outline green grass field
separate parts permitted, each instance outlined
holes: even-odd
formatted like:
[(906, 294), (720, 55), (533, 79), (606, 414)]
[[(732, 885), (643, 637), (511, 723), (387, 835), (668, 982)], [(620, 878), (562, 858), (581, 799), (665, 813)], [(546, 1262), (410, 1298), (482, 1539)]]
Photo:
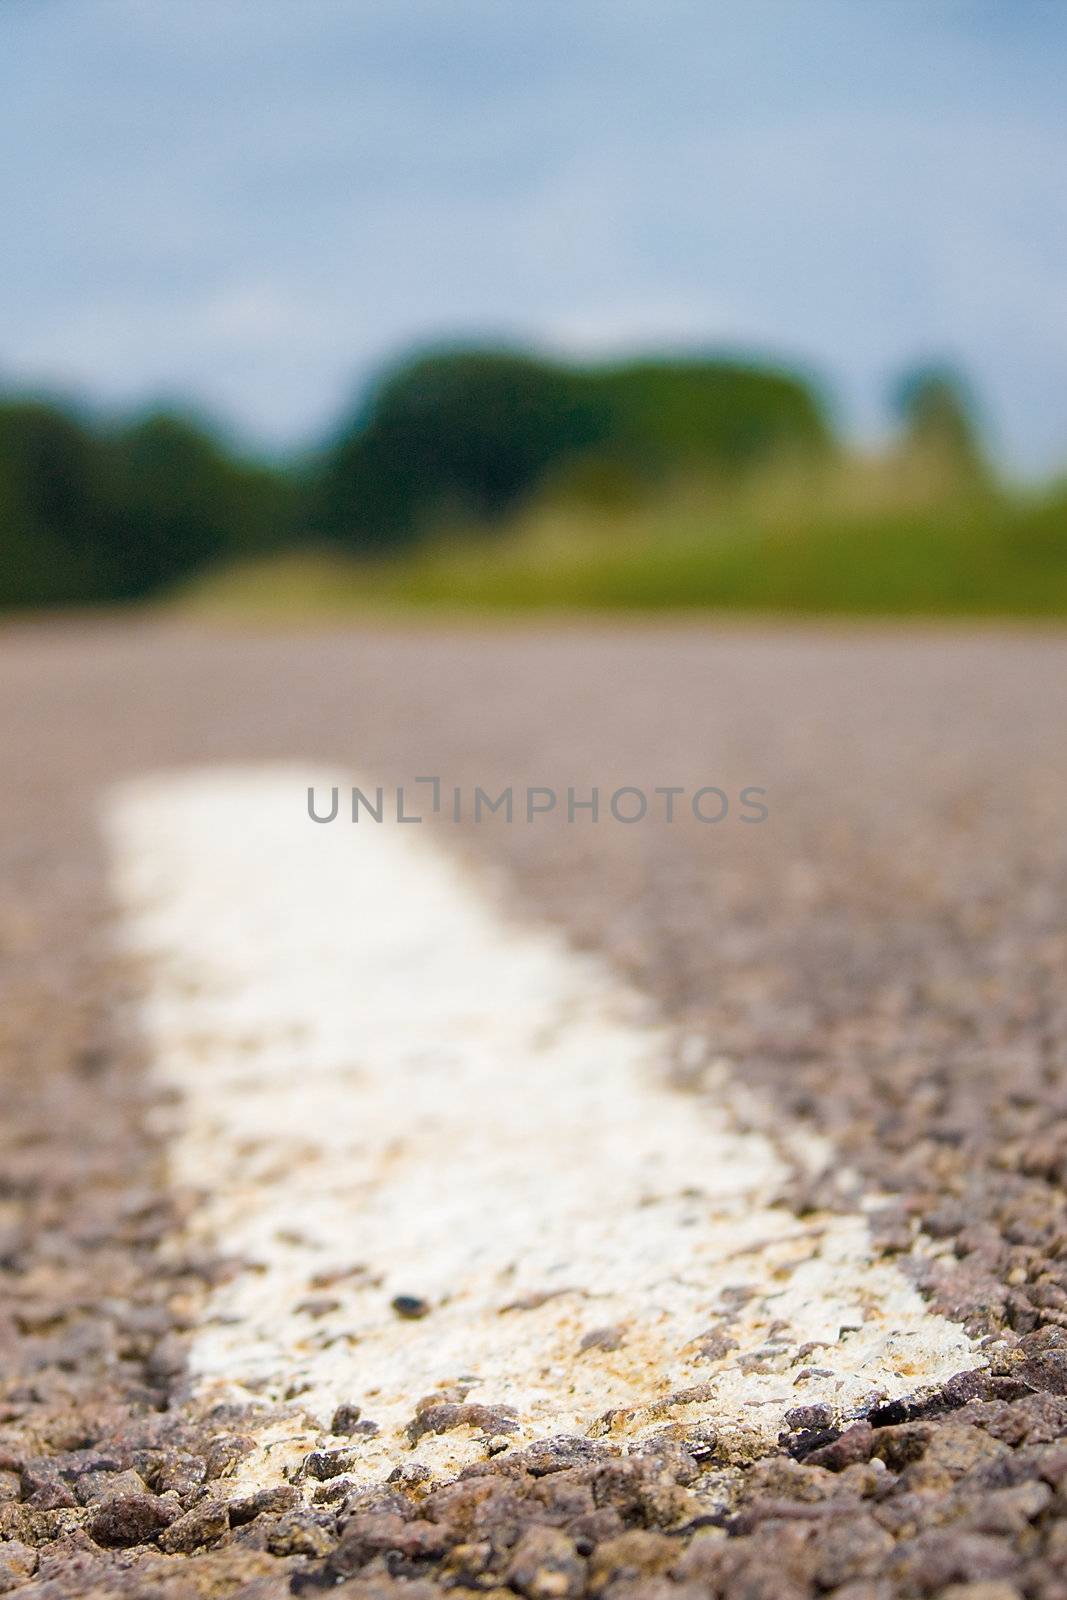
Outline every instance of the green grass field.
[(815, 497), (763, 484), (759, 493), (724, 502), (691, 487), (656, 504), (613, 510), (555, 503), (536, 506), (510, 526), (476, 533), (462, 529), (427, 540), (403, 556), (369, 562), (335, 551), (306, 551), (211, 572), (180, 593), (179, 603), (200, 613), (263, 617), (342, 616), (365, 609), (426, 608), (488, 612), (658, 611), (735, 610), (807, 615), (1067, 617), (1067, 492), (1009, 496), (991, 493), (958, 499), (907, 494), (869, 476)]

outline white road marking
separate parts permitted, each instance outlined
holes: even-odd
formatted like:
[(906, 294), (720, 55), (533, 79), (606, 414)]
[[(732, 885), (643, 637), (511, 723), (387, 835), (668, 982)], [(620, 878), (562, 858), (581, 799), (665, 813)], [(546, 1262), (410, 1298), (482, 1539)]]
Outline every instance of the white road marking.
[[(789, 1407), (822, 1401), (847, 1414), (873, 1393), (910, 1394), (980, 1360), (961, 1328), (929, 1313), (896, 1266), (875, 1258), (863, 1214), (800, 1219), (771, 1201), (786, 1172), (771, 1142), (736, 1125), (741, 1093), (727, 1081), (714, 1111), (665, 1082), (672, 1040), (595, 960), (573, 954), (555, 932), (514, 926), (418, 826), (312, 824), (304, 809), (308, 771), (279, 767), (163, 776), (118, 791), (108, 814), (127, 944), (150, 961), (139, 1017), (159, 1079), (179, 1092), (171, 1155), (175, 1179), (204, 1192), (191, 1229), (245, 1265), (213, 1292), (190, 1356), (200, 1398), (294, 1400), (303, 1416), (279, 1429), (292, 1451), (347, 1442), (327, 1434), (335, 1406), (354, 1402), (380, 1432), (355, 1438), (349, 1475), (371, 1480), (412, 1459), (446, 1472), (486, 1455), (486, 1435), (509, 1433), (513, 1444), (569, 1431), (631, 1443), (669, 1425), (712, 1425), (743, 1452), (774, 1438)], [(414, 1403), (431, 1394), (489, 1410), (443, 1434), (419, 1433)], [(427, 1302), (428, 1315), (407, 1321), (391, 1305), (402, 1294)], [(284, 1449), (256, 1459), (256, 1482), (280, 1470)]]

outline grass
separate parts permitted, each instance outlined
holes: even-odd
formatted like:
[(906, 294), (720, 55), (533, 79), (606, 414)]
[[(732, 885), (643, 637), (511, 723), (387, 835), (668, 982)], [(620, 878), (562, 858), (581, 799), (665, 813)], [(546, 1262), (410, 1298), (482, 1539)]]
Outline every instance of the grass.
[(268, 618), (341, 617), (368, 610), (420, 608), (490, 612), (742, 611), (806, 615), (1067, 617), (1067, 493), (1009, 497), (989, 490), (953, 497), (895, 478), (885, 464), (837, 474), (829, 484), (763, 481), (744, 493), (724, 497), (708, 485), (687, 485), (656, 503), (613, 510), (562, 502), (537, 505), (508, 527), (487, 533), (460, 530), (424, 543), (403, 557), (369, 562), (326, 551), (303, 551), (209, 574), (181, 593), (180, 604), (201, 614)]

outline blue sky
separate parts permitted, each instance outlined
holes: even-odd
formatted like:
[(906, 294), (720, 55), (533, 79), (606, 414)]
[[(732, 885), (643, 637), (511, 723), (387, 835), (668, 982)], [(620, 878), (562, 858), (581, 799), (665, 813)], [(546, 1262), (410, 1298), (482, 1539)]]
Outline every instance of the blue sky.
[(693, 345), (776, 354), (824, 373), (854, 430), (875, 437), (893, 374), (924, 357), (957, 362), (973, 378), (1003, 457), (1027, 473), (1067, 466), (1067, 5), (1058, 0), (196, 0), (0, 0), (1, 214), (0, 379), (61, 388), (121, 405), (174, 395), (191, 398), (257, 441), (300, 444), (329, 424), (381, 361), (424, 339), (491, 334), (585, 355)]

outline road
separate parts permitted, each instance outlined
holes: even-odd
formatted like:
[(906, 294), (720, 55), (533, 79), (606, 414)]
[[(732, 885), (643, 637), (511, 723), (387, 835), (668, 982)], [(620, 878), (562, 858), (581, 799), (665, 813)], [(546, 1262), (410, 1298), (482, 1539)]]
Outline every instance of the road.
[(6, 1107), (0, 1146), (0, 1584), (30, 1595), (279, 1595), (320, 1584), (367, 1597), (448, 1586), (528, 1596), (848, 1596), (1067, 1596), (1067, 1158), (1065, 850), (1067, 639), (1054, 634), (616, 624), (234, 633), (141, 621), (11, 626), (1, 635), (0, 1060)]

